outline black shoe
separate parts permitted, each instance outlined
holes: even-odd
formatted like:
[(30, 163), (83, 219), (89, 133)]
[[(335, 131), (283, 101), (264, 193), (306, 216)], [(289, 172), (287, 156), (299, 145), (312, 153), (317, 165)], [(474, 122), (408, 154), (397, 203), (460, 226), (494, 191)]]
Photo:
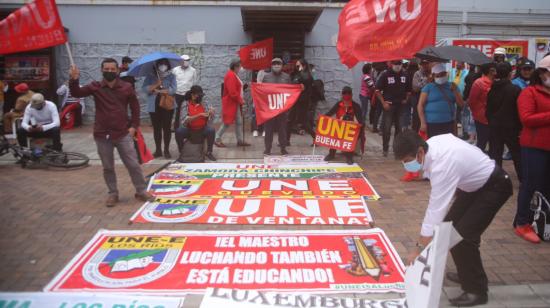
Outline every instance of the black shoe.
[(449, 299), (449, 302), (453, 305), (460, 307), (469, 307), (486, 304), (488, 301), (488, 296), (485, 292), (485, 294), (477, 294), (465, 292), (459, 296), (455, 298), (451, 299)]
[(347, 157), (346, 158), (346, 162), (348, 165), (352, 165), (354, 162), (353, 157), (349, 156)]
[(164, 156), (166, 159), (170, 159), (171, 157), (170, 151), (169, 150), (165, 150), (164, 152)]
[(446, 275), (447, 280), (452, 281), (450, 282), (459, 283), (460, 285), (460, 280), (457, 273), (453, 272), (447, 272)]
[(270, 150), (266, 150), (263, 152), (264, 156), (270, 156), (271, 155), (271, 151)]
[(333, 155), (329, 154), (325, 156), (324, 161), (330, 161), (334, 159), (336, 157)]
[(162, 157), (163, 155), (161, 151), (160, 150), (156, 150), (153, 155), (155, 158)]
[(211, 153), (213, 152), (210, 152), (206, 153), (205, 157), (211, 161), (217, 161), (216, 157)]
[(289, 154), (287, 150), (285, 148), (281, 148), (281, 155), (288, 155)]

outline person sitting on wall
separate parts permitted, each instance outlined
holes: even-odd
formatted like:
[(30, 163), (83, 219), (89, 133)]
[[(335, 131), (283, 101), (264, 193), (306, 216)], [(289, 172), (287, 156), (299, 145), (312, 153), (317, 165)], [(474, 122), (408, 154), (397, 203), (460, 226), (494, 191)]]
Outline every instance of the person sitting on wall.
[(217, 161), (213, 154), (212, 154), (215, 136), (215, 129), (207, 125), (210, 118), (214, 116), (214, 109), (207, 103), (203, 101), (204, 93), (202, 87), (195, 85), (185, 94), (180, 116), (182, 120), (180, 127), (175, 132), (178, 148), (181, 154), (184, 144), (184, 140), (190, 138), (194, 134), (200, 134), (207, 139), (207, 149), (206, 158), (212, 161)]
[[(350, 121), (362, 124), (363, 122), (362, 110), (360, 105), (352, 100), (352, 90), (350, 86), (345, 86), (342, 90), (342, 99), (331, 108), (325, 115), (328, 116), (336, 116), (337, 119), (346, 121)], [(345, 157), (348, 164), (353, 164), (353, 157), (355, 149), (349, 152), (344, 152)], [(324, 160), (328, 161), (335, 159), (336, 149), (330, 149), (329, 153)], [(365, 133), (361, 128), (361, 134)]]
[(17, 137), (19, 145), (26, 147), (28, 147), (27, 137), (40, 138), (47, 138), (52, 139), (53, 143), (52, 149), (58, 151), (62, 151), (62, 147), (60, 133), (60, 118), (56, 106), (53, 102), (45, 100), (43, 94), (37, 93), (32, 95), (30, 102), (25, 109), (22, 123), (17, 132)]

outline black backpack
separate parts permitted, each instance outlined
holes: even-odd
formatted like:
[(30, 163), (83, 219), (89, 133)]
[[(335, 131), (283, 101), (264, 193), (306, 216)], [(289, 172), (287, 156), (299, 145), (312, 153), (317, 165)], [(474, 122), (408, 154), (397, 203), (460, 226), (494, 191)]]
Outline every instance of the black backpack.
[(550, 204), (543, 194), (539, 192), (535, 192), (532, 198), (531, 203), (531, 209), (534, 213), (533, 229), (537, 234), (543, 241), (550, 241)]

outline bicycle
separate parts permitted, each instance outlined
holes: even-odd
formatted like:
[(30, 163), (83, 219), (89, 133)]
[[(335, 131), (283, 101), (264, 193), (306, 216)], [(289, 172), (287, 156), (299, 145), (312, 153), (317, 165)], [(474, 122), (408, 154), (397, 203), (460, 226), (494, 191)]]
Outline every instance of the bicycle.
[(42, 166), (70, 169), (80, 168), (88, 165), (89, 159), (86, 155), (74, 152), (59, 152), (47, 147), (43, 148), (29, 148), (20, 146), (16, 144), (11, 144), (6, 137), (2, 136), (0, 143), (0, 157), (10, 152), (11, 152), (21, 165), (22, 168)]

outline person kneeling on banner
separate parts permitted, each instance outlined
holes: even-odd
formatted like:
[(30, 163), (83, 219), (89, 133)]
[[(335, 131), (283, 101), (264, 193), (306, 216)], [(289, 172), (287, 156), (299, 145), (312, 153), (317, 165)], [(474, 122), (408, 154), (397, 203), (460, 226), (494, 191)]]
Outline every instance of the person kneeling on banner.
[[(352, 100), (352, 90), (350, 86), (345, 86), (342, 90), (342, 99), (331, 108), (325, 115), (328, 116), (336, 116), (336, 118), (342, 120), (355, 122), (361, 124), (363, 123), (362, 111), (360, 105)], [(349, 164), (353, 164), (353, 157), (355, 148), (348, 152), (343, 152), (346, 158), (346, 162)], [(328, 161), (335, 159), (336, 149), (330, 149), (329, 153), (323, 160)], [(359, 137), (361, 140), (363, 137), (364, 131), (362, 128)]]
[(56, 105), (53, 102), (45, 100), (43, 95), (39, 93), (36, 93), (32, 95), (30, 102), (25, 109), (23, 119), (21, 126), (17, 132), (17, 136), (18, 142), (21, 146), (28, 147), (27, 137), (40, 138), (47, 138), (52, 139), (53, 143), (52, 148), (57, 151), (62, 151), (62, 147), (60, 133), (60, 120)]
[(463, 292), (460, 296), (450, 299), (451, 304), (463, 307), (468, 307), (488, 303), (488, 279), (484, 270), (480, 254), (480, 238), (500, 209), (513, 193), (512, 183), (508, 174), (478, 148), (450, 134), (439, 135), (424, 141), (415, 131), (405, 131), (397, 136), (394, 145), (395, 158), (402, 161), (405, 169), (410, 172), (423, 172), (423, 177), (430, 179), (431, 189), (429, 202), (415, 250), (411, 252), (408, 260), (410, 264), (430, 242), (434, 234), (434, 227), (444, 221), (451, 221), (463, 240), (450, 250), (457, 269), (457, 273), (447, 273), (446, 277), (451, 281), (460, 283)]
[(203, 101), (204, 94), (202, 87), (195, 85), (185, 94), (179, 119), (182, 119), (181, 126), (177, 129), (175, 133), (179, 151), (181, 152), (183, 148), (185, 139), (189, 139), (194, 134), (199, 134), (206, 138), (207, 142), (207, 150), (206, 157), (212, 161), (216, 161), (216, 158), (212, 154), (215, 136), (215, 129), (207, 125), (209, 119), (213, 117), (214, 113), (214, 109), (207, 103)]

